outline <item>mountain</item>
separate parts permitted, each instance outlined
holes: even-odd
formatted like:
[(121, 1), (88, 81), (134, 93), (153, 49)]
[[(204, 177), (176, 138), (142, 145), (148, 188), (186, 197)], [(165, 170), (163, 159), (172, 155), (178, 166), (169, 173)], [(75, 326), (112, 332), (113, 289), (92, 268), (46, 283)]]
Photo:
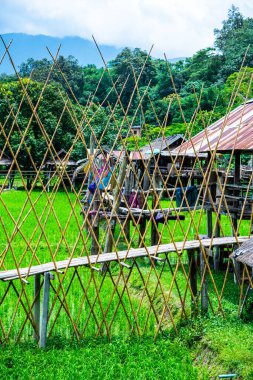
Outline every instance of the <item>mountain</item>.
[[(84, 66), (88, 64), (94, 64), (98, 67), (103, 67), (103, 62), (95, 43), (92, 41), (75, 36), (73, 37), (65, 37), (61, 38), (42, 35), (31, 35), (19, 33), (10, 33), (8, 34), (1, 34), (7, 46), (11, 40), (13, 40), (9, 50), (14, 63), (17, 69), (22, 63), (27, 61), (28, 58), (32, 58), (36, 60), (46, 58), (50, 60), (51, 58), (47, 48), (48, 47), (52, 54), (55, 55), (59, 46), (61, 45), (60, 54), (66, 57), (70, 55), (75, 57), (78, 61), (80, 65)], [(114, 46), (106, 45), (98, 45), (106, 62), (114, 59), (120, 52), (123, 48), (118, 48)], [(0, 67), (0, 73), (12, 74), (14, 73), (12, 65), (10, 64), (8, 56), (5, 57)], [(5, 50), (4, 45), (0, 42), (0, 63)], [(186, 58), (181, 57), (179, 58), (174, 58), (168, 60), (173, 63)]]
[[(16, 67), (18, 68), (18, 66), (29, 58), (40, 59), (46, 58), (50, 60), (51, 58), (47, 50), (47, 46), (53, 55), (55, 55), (59, 46), (61, 45), (60, 54), (66, 57), (70, 55), (74, 56), (78, 60), (80, 65), (94, 64), (98, 67), (104, 66), (98, 50), (94, 42), (89, 40), (78, 37), (68, 37), (60, 38), (41, 35), (30, 35), (19, 33), (11, 33), (9, 34), (3, 34), (2, 36), (6, 44), (13, 40), (10, 49), (10, 53)], [(99, 47), (106, 61), (109, 61), (115, 58), (122, 49), (107, 45), (100, 45)], [(0, 74), (5, 73), (9, 74), (13, 73), (13, 69), (7, 56), (6, 56), (0, 67)], [(3, 45), (0, 41), (0, 60), (5, 50)]]

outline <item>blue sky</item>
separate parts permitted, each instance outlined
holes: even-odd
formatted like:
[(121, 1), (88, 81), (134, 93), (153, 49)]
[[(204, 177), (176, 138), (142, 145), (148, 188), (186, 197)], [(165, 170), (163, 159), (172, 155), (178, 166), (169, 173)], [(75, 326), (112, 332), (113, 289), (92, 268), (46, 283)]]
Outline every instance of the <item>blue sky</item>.
[(253, 0), (247, 0), (129, 0), (0, 0), (1, 7), (0, 18), (0, 33), (19, 32), (31, 34), (43, 34), (60, 37), (65, 36), (78, 36), (90, 39), (93, 34), (99, 43), (120, 46), (138, 47), (148, 50), (154, 44), (153, 55), (162, 56), (165, 52), (168, 58), (191, 55), (198, 50), (208, 46), (212, 46), (214, 38), (213, 33), (213, 28), (220, 28), (232, 3), (237, 6), (245, 17), (253, 17)]

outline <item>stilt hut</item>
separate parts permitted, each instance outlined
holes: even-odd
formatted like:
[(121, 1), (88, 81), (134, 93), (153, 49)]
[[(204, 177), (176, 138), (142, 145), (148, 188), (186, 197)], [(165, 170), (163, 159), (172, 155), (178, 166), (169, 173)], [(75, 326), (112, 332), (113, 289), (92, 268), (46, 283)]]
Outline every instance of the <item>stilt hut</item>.
[[(181, 147), (176, 151), (180, 154), (186, 154), (207, 153), (211, 159), (215, 162), (216, 168), (213, 174), (220, 176), (220, 180), (224, 194), (220, 194), (221, 190), (218, 186), (213, 194), (214, 198), (213, 200), (219, 203), (221, 198), (221, 212), (233, 214), (234, 219), (250, 219), (252, 212), (253, 195), (252, 176), (252, 167), (244, 167), (243, 162), (252, 161), (253, 153), (253, 99), (252, 99), (241, 105), (213, 124), (199, 133), (190, 140), (181, 145)], [(215, 169), (214, 165), (209, 168)]]
[(244, 162), (252, 162), (253, 150), (253, 99), (251, 99), (242, 104), (183, 144), (179, 148), (175, 150), (175, 153), (186, 156), (191, 154), (194, 155), (202, 153), (208, 153), (207, 167), (202, 172), (205, 176), (205, 180), (209, 189), (209, 195), (207, 192), (205, 198), (202, 203), (207, 211), (207, 229), (209, 237), (213, 236), (212, 219), (212, 213), (215, 212), (216, 216), (215, 236), (220, 236), (220, 221), (221, 215), (226, 215), (231, 224), (232, 234), (236, 236), (239, 234), (239, 226), (238, 221), (250, 219), (252, 224), (253, 187), (252, 183), (253, 179), (252, 167), (245, 170)]

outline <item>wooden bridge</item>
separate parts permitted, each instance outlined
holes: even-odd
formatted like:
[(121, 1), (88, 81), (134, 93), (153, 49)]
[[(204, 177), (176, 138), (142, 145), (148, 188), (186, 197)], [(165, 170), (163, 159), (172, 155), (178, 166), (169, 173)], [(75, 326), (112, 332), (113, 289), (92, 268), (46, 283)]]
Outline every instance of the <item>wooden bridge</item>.
[[(70, 258), (66, 260), (51, 262), (39, 265), (16, 269), (3, 271), (0, 272), (0, 280), (5, 282), (19, 279), (29, 285), (27, 279), (34, 275), (34, 323), (35, 321), (34, 331), (35, 339), (39, 339), (39, 346), (42, 348), (46, 347), (50, 287), (50, 280), (54, 277), (51, 272), (57, 272), (61, 273), (61, 271), (82, 266), (85, 266), (91, 269), (100, 271), (102, 267), (96, 267), (97, 264), (101, 264), (113, 262), (117, 262), (124, 267), (131, 268), (126, 262), (134, 259), (146, 257), (152, 260), (164, 260), (158, 256), (162, 254), (167, 254), (175, 252), (182, 254), (183, 251), (188, 251), (189, 259), (191, 254), (198, 251), (200, 256), (200, 266), (202, 282), (201, 293), (201, 302), (202, 310), (207, 310), (208, 306), (208, 297), (206, 279), (206, 265), (207, 257), (212, 255), (211, 248), (216, 247), (236, 245), (240, 244), (250, 239), (246, 237), (228, 237), (210, 238), (164, 244), (142, 248), (130, 249), (121, 251), (89, 256), (88, 257)], [(191, 283), (191, 288), (193, 297), (197, 297), (197, 285), (196, 268), (190, 265), (189, 276)], [(40, 314), (40, 303), (41, 283), (40, 278), (44, 274), (44, 284), (42, 317)]]

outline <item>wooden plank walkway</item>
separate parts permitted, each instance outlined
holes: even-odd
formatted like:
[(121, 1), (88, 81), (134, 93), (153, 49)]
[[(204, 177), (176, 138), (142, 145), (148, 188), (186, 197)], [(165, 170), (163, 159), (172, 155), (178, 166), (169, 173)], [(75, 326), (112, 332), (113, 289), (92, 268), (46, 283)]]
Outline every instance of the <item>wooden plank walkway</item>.
[(242, 243), (250, 239), (249, 237), (241, 236), (237, 238), (230, 236), (232, 237), (222, 237), (210, 239), (191, 240), (191, 241), (171, 243), (152, 246), (143, 248), (132, 249), (117, 252), (105, 253), (103, 254), (69, 259), (56, 262), (57, 263), (51, 262), (30, 267), (3, 271), (0, 271), (0, 280), (9, 281), (21, 278), (25, 278), (39, 274), (43, 274), (52, 271), (58, 271), (73, 267), (96, 265), (98, 263), (102, 263), (116, 261), (125, 261), (123, 260), (143, 257), (156, 256), (163, 253), (168, 253), (185, 250), (199, 249), (201, 245), (206, 248), (210, 248), (216, 246), (221, 246)]

